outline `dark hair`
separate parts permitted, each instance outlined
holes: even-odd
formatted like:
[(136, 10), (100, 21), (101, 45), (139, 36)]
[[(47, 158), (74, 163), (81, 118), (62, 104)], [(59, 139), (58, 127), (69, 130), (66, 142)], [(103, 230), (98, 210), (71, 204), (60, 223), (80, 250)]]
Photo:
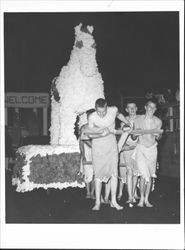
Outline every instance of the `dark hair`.
[(133, 101), (130, 101), (126, 103), (126, 109), (128, 105), (131, 104), (135, 104), (137, 108), (137, 104)]
[(151, 103), (155, 104), (157, 108), (157, 103), (153, 100), (148, 100), (145, 105), (146, 106), (147, 106)]
[(98, 98), (100, 99), (97, 99), (95, 103), (95, 107), (97, 107), (104, 108), (107, 104), (106, 100), (102, 98)]
[(94, 112), (95, 112), (95, 109), (90, 109), (86, 111), (86, 113), (87, 117)]

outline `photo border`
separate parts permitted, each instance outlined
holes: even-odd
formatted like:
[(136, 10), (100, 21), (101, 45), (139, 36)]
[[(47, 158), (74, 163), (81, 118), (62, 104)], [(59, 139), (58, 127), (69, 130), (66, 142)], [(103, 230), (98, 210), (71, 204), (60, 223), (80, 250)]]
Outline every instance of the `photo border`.
[(99, 249), (103, 248), (112, 249), (184, 249), (184, 171), (183, 167), (184, 137), (184, 1), (91, 1), (25, 1), (9, 1), (5, 0), (0, 2), (0, 8), (1, 14), (0, 18), (1, 30), (1, 38), (0, 42), (1, 46), (1, 93), (0, 91), (1, 109), (0, 119), (1, 125), (1, 155), (5, 155), (4, 142), (4, 65), (4, 13), (9, 12), (90, 12), (112, 12), (116, 11), (131, 12), (158, 11), (179, 11), (180, 23), (180, 77), (180, 127), (181, 131), (180, 142), (181, 151), (180, 160), (181, 172), (180, 181), (181, 185), (180, 190), (180, 195), (181, 199), (180, 206), (180, 224), (170, 225), (172, 224), (149, 224), (145, 225), (141, 224), (75, 224), (5, 224), (5, 162), (4, 157), (1, 157), (0, 187), (1, 197), (1, 212), (0, 217), (1, 227), (0, 244), (1, 248), (63, 248), (84, 248)]

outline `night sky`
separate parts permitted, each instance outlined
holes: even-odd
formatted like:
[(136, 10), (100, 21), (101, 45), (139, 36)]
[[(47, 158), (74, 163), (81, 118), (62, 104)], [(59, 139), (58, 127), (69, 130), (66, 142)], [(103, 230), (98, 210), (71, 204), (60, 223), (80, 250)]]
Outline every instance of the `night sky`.
[(74, 41), (74, 27), (80, 23), (94, 26), (94, 30), (93, 34), (97, 45), (97, 51), (96, 56), (100, 73), (104, 81), (105, 93), (111, 100), (116, 100), (120, 93), (124, 96), (143, 96), (147, 92), (162, 93), (169, 87), (175, 92), (179, 85), (179, 12), (109, 12), (89, 13), (5, 13), (4, 17), (5, 37), (5, 91), (10, 92), (47, 92), (49, 93), (52, 79), (59, 74), (60, 70), (68, 62)]

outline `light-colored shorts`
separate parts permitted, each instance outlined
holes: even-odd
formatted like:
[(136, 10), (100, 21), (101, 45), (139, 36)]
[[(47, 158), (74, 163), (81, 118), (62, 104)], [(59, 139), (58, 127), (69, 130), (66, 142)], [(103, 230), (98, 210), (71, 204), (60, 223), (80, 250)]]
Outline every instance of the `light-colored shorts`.
[(119, 166), (119, 174), (118, 179), (121, 180), (122, 183), (126, 183), (127, 181), (127, 170), (126, 165), (123, 164)]
[(125, 163), (127, 170), (127, 171), (131, 170), (133, 174), (134, 175), (138, 175), (139, 173), (136, 162), (132, 159), (132, 157), (134, 150), (126, 150), (128, 151), (123, 151), (123, 160)]

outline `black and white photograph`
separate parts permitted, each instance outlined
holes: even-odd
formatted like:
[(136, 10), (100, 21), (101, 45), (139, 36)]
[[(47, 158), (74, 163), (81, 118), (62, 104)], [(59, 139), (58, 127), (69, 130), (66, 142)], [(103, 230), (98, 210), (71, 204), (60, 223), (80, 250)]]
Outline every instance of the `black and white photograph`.
[(11, 1), (2, 1), (1, 20), (1, 33), (3, 37), (1, 44), (1, 137), (1, 229), (5, 228), (1, 244), (3, 248), (25, 247), (68, 248), (161, 249), (183, 249), (184, 200), (184, 170), (182, 165), (184, 141), (184, 84), (183, 80), (184, 52), (182, 21), (184, 17), (182, 1), (163, 1), (163, 8), (154, 1), (152, 10), (152, 1), (129, 1), (105, 1), (86, 3), (82, 1), (55, 1), (40, 1), (40, 5), (32, 1), (11, 5)]

